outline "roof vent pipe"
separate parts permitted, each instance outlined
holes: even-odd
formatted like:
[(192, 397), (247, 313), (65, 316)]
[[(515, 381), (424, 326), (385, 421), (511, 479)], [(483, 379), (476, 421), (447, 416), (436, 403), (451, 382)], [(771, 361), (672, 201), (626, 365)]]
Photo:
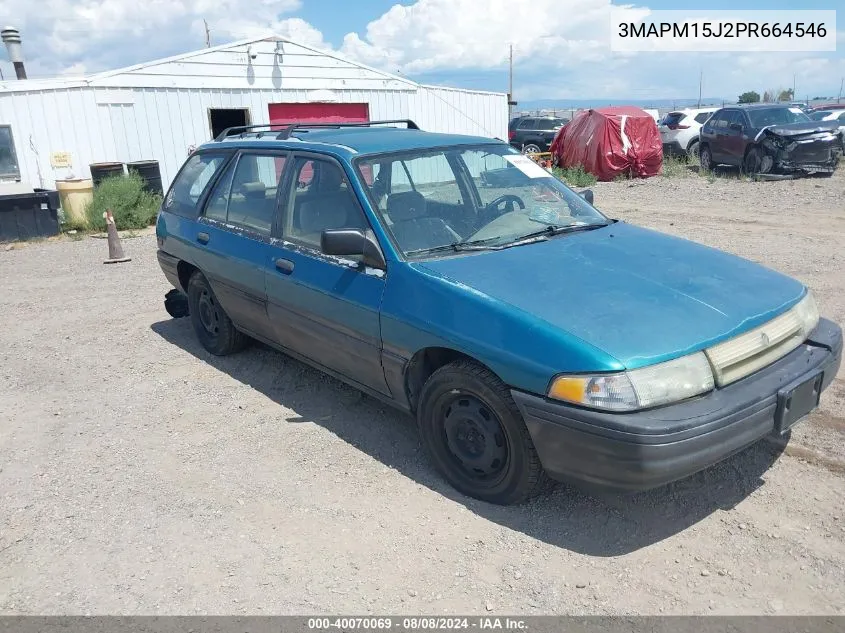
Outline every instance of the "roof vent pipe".
[(17, 28), (11, 27), (6, 27), (0, 32), (0, 36), (5, 44), (8, 52), (9, 59), (12, 63), (16, 73), (17, 79), (22, 80), (27, 78), (23, 60), (20, 34)]

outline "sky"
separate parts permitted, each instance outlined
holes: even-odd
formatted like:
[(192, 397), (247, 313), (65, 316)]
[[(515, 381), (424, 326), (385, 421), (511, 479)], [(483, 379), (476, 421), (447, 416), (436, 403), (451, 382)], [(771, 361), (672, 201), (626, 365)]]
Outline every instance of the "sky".
[[(622, 4), (606, 0), (415, 0), (227, 0), (0, 0), (0, 17), (21, 31), (28, 73), (31, 78), (93, 73), (199, 49), (205, 45), (204, 19), (209, 25), (212, 46), (273, 32), (421, 82), (505, 92), (508, 86), (508, 48), (514, 46), (514, 96), (521, 104), (538, 100), (655, 100), (696, 98), (699, 90), (699, 74), (703, 72), (703, 93), (706, 98), (735, 99), (741, 92), (785, 89), (796, 85), (797, 98), (838, 95), (845, 68), (845, 11), (839, 11), (836, 53), (732, 53), (670, 52), (614, 53), (610, 50), (610, 10), (626, 6), (634, 15), (644, 10), (703, 8), (702, 4), (679, 0), (644, 0)], [(845, 9), (845, 0), (709, 0), (703, 6), (709, 9)], [(0, 69), (6, 79), (15, 76), (4, 50), (0, 54)]]

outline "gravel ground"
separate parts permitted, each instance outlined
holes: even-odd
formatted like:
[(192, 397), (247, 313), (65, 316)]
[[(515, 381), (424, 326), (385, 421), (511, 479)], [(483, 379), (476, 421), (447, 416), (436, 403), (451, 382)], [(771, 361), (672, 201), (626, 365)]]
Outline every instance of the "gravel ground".
[[(258, 347), (225, 359), (210, 357), (197, 343), (186, 320), (170, 320), (161, 304), (167, 286), (156, 264), (153, 236), (123, 240), (131, 263), (104, 267), (105, 241), (96, 239), (45, 241), (0, 250), (0, 356), (0, 614), (86, 614), (395, 613), (658, 614), (845, 613), (845, 501), (842, 494), (843, 374), (823, 397), (821, 409), (802, 424), (786, 450), (765, 442), (688, 480), (646, 494), (589, 496), (564, 486), (524, 506), (501, 508), (464, 498), (445, 485), (427, 463), (410, 419), (280, 354)], [(596, 185), (596, 204), (618, 217), (725, 248), (796, 276), (815, 288), (824, 314), (845, 323), (845, 281), (841, 243), (845, 178), (755, 184), (693, 177)]]

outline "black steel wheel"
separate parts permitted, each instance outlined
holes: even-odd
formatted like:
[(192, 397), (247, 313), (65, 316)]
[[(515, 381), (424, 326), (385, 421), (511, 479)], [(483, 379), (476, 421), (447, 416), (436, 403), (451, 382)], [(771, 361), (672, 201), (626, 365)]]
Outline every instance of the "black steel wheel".
[(206, 350), (215, 355), (221, 356), (230, 354), (243, 349), (248, 339), (244, 334), (237, 330), (223, 308), (219, 303), (205, 277), (198, 271), (191, 276), (188, 285), (188, 293), (189, 313), (193, 327), (198, 339)]
[(549, 483), (527, 429), (507, 387), (490, 370), (470, 361), (457, 361), (438, 369), (430, 376), (421, 393), (417, 413), (418, 423), (423, 443), (434, 464), (452, 486), (463, 493), (482, 500), (504, 505), (518, 503), (541, 492)]

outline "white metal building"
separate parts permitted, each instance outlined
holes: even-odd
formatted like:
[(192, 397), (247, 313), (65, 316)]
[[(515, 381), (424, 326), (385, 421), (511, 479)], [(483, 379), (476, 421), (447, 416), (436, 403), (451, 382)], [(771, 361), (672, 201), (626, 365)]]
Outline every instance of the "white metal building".
[(90, 163), (159, 160), (163, 184), (167, 187), (192, 147), (202, 144), (230, 125), (284, 122), (293, 120), (322, 121), (396, 119), (413, 119), (422, 129), (506, 138), (508, 118), (507, 95), (423, 85), (280, 37), (272, 36), (242, 41), (77, 79), (13, 80), (0, 83), (0, 143), (10, 130), (20, 179), (34, 187), (53, 188), (56, 179), (90, 177)]

